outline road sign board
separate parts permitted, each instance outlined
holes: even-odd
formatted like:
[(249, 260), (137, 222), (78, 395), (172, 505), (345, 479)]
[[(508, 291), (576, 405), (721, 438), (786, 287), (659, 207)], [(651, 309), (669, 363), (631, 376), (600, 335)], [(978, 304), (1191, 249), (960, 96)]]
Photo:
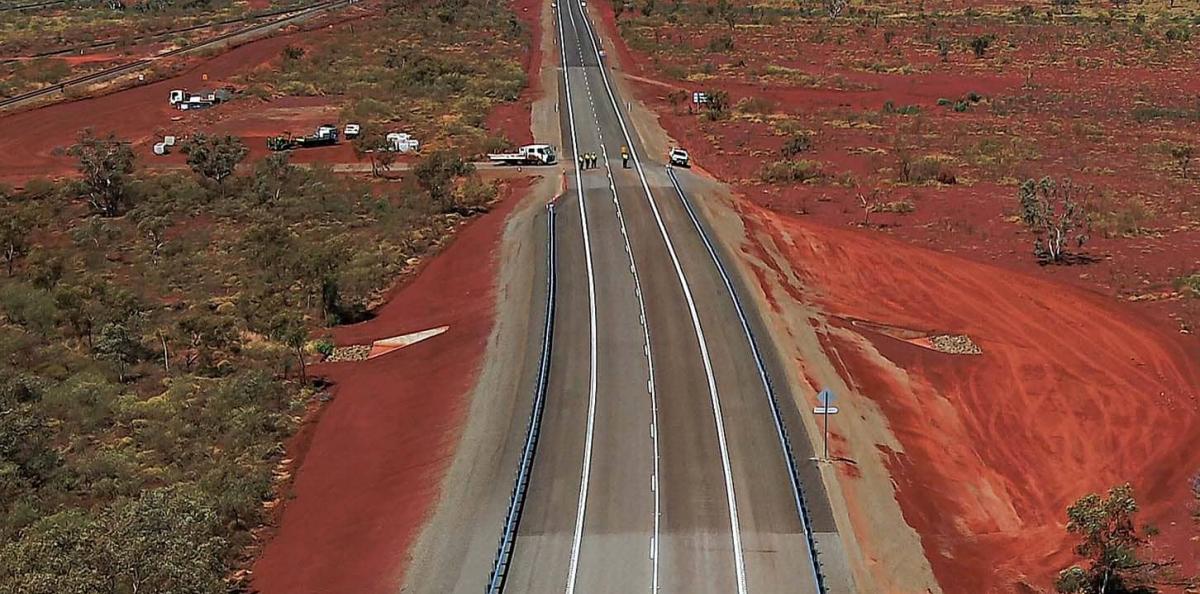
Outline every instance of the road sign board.
[(814, 414), (837, 414), (840, 410), (836, 407), (814, 407)]
[(708, 101), (708, 97), (706, 93), (702, 92), (693, 92), (693, 102), (696, 104), (706, 104)]
[(835, 397), (832, 391), (828, 389), (823, 389), (817, 396), (818, 400), (823, 406), (828, 407), (835, 398)]

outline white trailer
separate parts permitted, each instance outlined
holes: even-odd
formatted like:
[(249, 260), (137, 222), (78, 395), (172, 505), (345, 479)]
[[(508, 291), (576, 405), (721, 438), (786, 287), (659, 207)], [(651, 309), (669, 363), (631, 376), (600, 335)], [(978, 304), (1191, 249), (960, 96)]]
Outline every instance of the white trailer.
[(190, 92), (185, 89), (176, 89), (169, 92), (169, 104), (177, 109), (184, 110), (204, 109), (232, 98), (232, 92), (227, 89), (218, 89), (214, 91), (203, 91), (195, 93)]
[(554, 148), (547, 144), (533, 144), (520, 147), (516, 152), (487, 154), (489, 161), (503, 165), (551, 165), (556, 163), (556, 156)]
[(387, 149), (394, 152), (407, 153), (415, 152), (419, 151), (420, 143), (417, 139), (412, 138), (408, 133), (393, 132), (386, 135), (386, 143)]

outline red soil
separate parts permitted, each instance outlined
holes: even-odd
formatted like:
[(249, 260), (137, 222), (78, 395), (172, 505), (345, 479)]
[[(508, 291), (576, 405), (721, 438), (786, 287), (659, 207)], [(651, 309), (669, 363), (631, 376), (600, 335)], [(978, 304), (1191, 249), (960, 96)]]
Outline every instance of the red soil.
[[(0, 139), (0, 181), (19, 183), (34, 177), (57, 177), (72, 174), (74, 167), (71, 157), (54, 153), (71, 145), (82, 130), (91, 127), (99, 134), (113, 133), (132, 142), (140, 154), (150, 158), (149, 146), (158, 141), (159, 134), (181, 126), (172, 122), (175, 117), (186, 123), (201, 117), (202, 112), (188, 113), (172, 109), (166, 101), (170, 90), (180, 88), (195, 89), (218, 86), (235, 75), (265, 64), (279, 53), (296, 35), (283, 35), (246, 44), (199, 64), (179, 76), (98, 97), (58, 104), (0, 117), (0, 125), (6, 132)], [(208, 81), (201, 79), (207, 73)]]
[(351, 592), (362, 594), (395, 592), (407, 560), (406, 553), (438, 497), (440, 479), (456, 445), (466, 406), (465, 396), (474, 384), (494, 319), (496, 260), (504, 224), (525, 187), (512, 188), (496, 209), (461, 229), (447, 249), (428, 263), (412, 281), (396, 288), (374, 320), (334, 330), (337, 344), (356, 344), (444, 325), (451, 327), (442, 335), (365, 362), (319, 365), (313, 370), (336, 384), (335, 399), (324, 409), (293, 485), (294, 499), (286, 503), (277, 535), (268, 543), (254, 569), (254, 588), (265, 594)]
[[(1100, 296), (868, 234), (826, 227), (746, 204), (742, 215), (754, 230), (770, 235), (803, 283), (789, 287), (785, 276), (764, 269), (759, 274), (776, 276), (789, 294), (771, 297), (819, 302), (843, 331), (856, 328), (836, 322), (839, 316), (926, 331), (966, 333), (983, 349), (983, 356), (946, 355), (877, 333), (857, 330), (874, 345), (870, 353), (835, 332), (823, 333), (824, 348), (846, 364), (847, 381), (881, 408), (905, 452), (884, 451), (906, 521), (920, 533), (925, 551), (945, 592), (1026, 592), (1022, 583), (1046, 589), (1059, 569), (1074, 561), (1065, 527), (1064, 508), (1081, 495), (1130, 480), (1144, 509), (1140, 518), (1163, 531), (1155, 540), (1160, 556), (1175, 556), (1185, 574), (1196, 571), (1200, 553), (1191, 541), (1195, 529), (1188, 510), (1189, 478), (1200, 469), (1200, 452), (1193, 446), (1200, 426), (1200, 345)], [(887, 537), (860, 533), (865, 540)]]
[[(695, 161), (754, 202), (781, 212), (800, 213), (829, 226), (858, 226), (863, 219), (859, 193), (882, 202), (906, 201), (916, 209), (911, 214), (872, 214), (872, 232), (1113, 295), (1193, 333), (1200, 325), (1200, 304), (1173, 291), (1173, 281), (1200, 268), (1200, 193), (1164, 155), (1163, 141), (1193, 142), (1200, 130), (1195, 120), (1136, 121), (1131, 114), (1148, 105), (1173, 106), (1172, 98), (1200, 93), (1200, 78), (1180, 75), (1196, 68), (1191, 49), (1129, 56), (1123, 43), (1099, 43), (1093, 31), (1046, 25), (1001, 25), (994, 22), (945, 19), (934, 36), (954, 40), (989, 32), (1001, 35), (987, 59), (979, 60), (957, 45), (943, 61), (916, 22), (903, 19), (875, 27), (827, 27), (821, 19), (738, 29), (730, 56), (706, 51), (708, 39), (731, 32), (724, 25), (663, 25), (640, 33), (664, 47), (691, 47), (713, 65), (712, 74), (692, 83), (675, 81), (668, 68), (695, 68), (698, 60), (692, 52), (633, 52), (620, 40), (614, 48), (638, 95), (659, 114), (662, 127), (691, 152)], [(1096, 261), (1086, 266), (1040, 268), (1031, 255), (1031, 236), (1015, 221), (1017, 180), (1047, 176), (1067, 177), (1097, 188), (1091, 200), (1115, 227), (1096, 227), (1084, 251)], [(776, 126), (784, 115), (791, 127), (812, 133), (814, 149), (795, 157), (816, 162), (826, 177), (806, 184), (766, 184), (758, 178), (763, 165), (783, 158), (779, 150), (790, 133)], [(667, 102), (669, 91), (727, 90), (732, 104), (753, 98), (756, 110), (711, 123)], [(960, 183), (948, 186), (897, 183), (898, 160), (900, 154), (945, 156), (953, 159)], [(971, 91), (987, 99), (962, 114), (936, 104), (939, 98), (959, 99)], [(594, 4), (612, 40), (619, 39), (610, 3)], [(889, 101), (896, 106), (917, 106), (919, 116), (884, 115), (880, 109)], [(796, 80), (765, 74), (772, 67), (791, 68)], [(1057, 58), (1064, 46), (1072, 47), (1071, 61)], [(1129, 231), (1122, 219), (1141, 220)], [(1005, 162), (987, 161), (1007, 153)], [(895, 71), (871, 72), (875, 66)]]

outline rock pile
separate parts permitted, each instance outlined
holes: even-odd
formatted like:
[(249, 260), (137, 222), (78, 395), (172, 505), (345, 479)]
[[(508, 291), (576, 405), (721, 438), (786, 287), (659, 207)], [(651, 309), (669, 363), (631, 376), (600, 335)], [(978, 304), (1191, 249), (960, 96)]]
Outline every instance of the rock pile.
[(371, 349), (371, 345), (352, 345), (343, 347), (335, 347), (332, 352), (324, 361), (328, 362), (362, 361), (367, 359)]
[(931, 346), (937, 351), (950, 354), (971, 355), (977, 355), (983, 352), (967, 335), (961, 335), (941, 334), (930, 337)]

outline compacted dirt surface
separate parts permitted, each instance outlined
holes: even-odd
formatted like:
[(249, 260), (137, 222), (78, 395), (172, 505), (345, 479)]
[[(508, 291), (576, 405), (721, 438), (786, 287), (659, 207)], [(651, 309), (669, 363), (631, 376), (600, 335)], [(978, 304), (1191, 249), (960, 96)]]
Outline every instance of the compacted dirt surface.
[[(1160, 105), (1195, 81), (1178, 74), (1194, 67), (1193, 45), (1164, 46), (1161, 28), (1132, 58), (1118, 57), (1118, 44), (1095, 42), (1096, 31), (1010, 23), (1008, 5), (965, 25), (961, 6), (928, 6), (927, 19), (886, 6), (878, 19), (851, 10), (851, 20), (771, 21), (770, 10), (696, 25), (703, 8), (685, 4), (673, 18), (635, 4), (619, 17), (607, 1), (591, 6), (608, 29), (611, 55), (626, 85), (653, 110), (640, 130), (661, 127), (691, 152), (701, 176), (709, 172), (732, 188), (704, 193), (710, 220), (755, 285), (776, 342), (795, 362), (790, 374), (801, 410), (812, 406), (816, 389), (835, 387), (843, 410), (831, 421), (831, 463), (823, 468), (838, 522), (855, 536), (845, 544), (861, 592), (1049, 592), (1059, 570), (1076, 562), (1064, 509), (1083, 494), (1130, 481), (1143, 508), (1138, 520), (1156, 528), (1146, 555), (1175, 562), (1182, 577), (1199, 571), (1190, 483), (1200, 464), (1192, 443), (1200, 428), (1200, 350), (1194, 332), (1198, 300), (1175, 288), (1175, 279), (1200, 269), (1196, 182), (1163, 152), (1173, 143), (1196, 142), (1195, 120)], [(1064, 175), (1091, 186), (1095, 220), (1085, 266), (1039, 266), (1031, 253), (1031, 238), (1015, 218), (1018, 179)], [(791, 136), (807, 132), (813, 144), (794, 158), (813, 162), (822, 174), (806, 183), (768, 183), (760, 173)], [(947, 163), (955, 183), (902, 181), (898, 173), (903, 155), (927, 156)], [(687, 105), (693, 91), (729, 93), (729, 115), (711, 121)], [(972, 36), (996, 33), (987, 58), (976, 59), (965, 44)], [(912, 212), (863, 212), (865, 203), (907, 202)], [(939, 58), (938, 39), (946, 39), (949, 56)], [(1077, 53), (1056, 53), (1066, 39)], [(819, 421), (811, 420), (810, 434), (820, 436)]]
[[(449, 330), (428, 340), (363, 362), (322, 364), (313, 370), (333, 383), (335, 397), (295, 440), (296, 473), (291, 499), (285, 502), (277, 529), (253, 569), (253, 588), (263, 594), (305, 592), (396, 592), (409, 583), (481, 583), (487, 576), (506, 499), (493, 495), (506, 493), (525, 419), (522, 396), (530, 383), (525, 350), (534, 348), (526, 336), (529, 315), (538, 300), (529, 263), (537, 249), (526, 242), (541, 230), (534, 228), (536, 208), (551, 198), (561, 184), (556, 170), (546, 170), (541, 178), (503, 184), (504, 193), (496, 208), (458, 231), (448, 248), (428, 262), (411, 281), (397, 287), (371, 321), (335, 330), (338, 345), (368, 344), (374, 340), (444, 326)], [(534, 32), (534, 49), (523, 65), (531, 82), (518, 103), (494, 109), (487, 119), (489, 128), (526, 142), (531, 136), (531, 105), (542, 96), (541, 24), (536, 2), (521, 0), (513, 8)], [(275, 102), (279, 120), (317, 122), (330, 111), (328, 99), (294, 99)], [(407, 577), (415, 552), (461, 546), (448, 556), (459, 564), (417, 565), (415, 578)], [(233, 117), (220, 124), (246, 137), (256, 134)]]
[(179, 76), (97, 97), (57, 104), (0, 117), (0, 125), (7, 131), (0, 139), (0, 181), (17, 186), (34, 177), (50, 178), (73, 174), (74, 160), (61, 151), (74, 144), (80, 131), (90, 127), (99, 135), (112, 133), (131, 142), (140, 158), (151, 159), (150, 147), (165, 134), (173, 134), (206, 116), (203, 112), (179, 112), (166, 103), (171, 89), (199, 89), (219, 86), (239, 73), (261, 66), (278, 57), (283, 48), (300, 36), (283, 35), (246, 44), (208, 60)]
[[(1200, 465), (1200, 454), (1190, 447), (1200, 427), (1200, 346), (1147, 317), (1100, 297), (985, 265), (849, 231), (832, 229), (750, 206), (744, 216), (759, 241), (770, 241), (784, 260), (762, 259), (787, 268), (759, 270), (785, 290), (769, 297), (817, 304), (824, 313), (817, 335), (853, 391), (869, 399), (882, 410), (903, 452), (881, 445), (878, 450), (898, 484), (898, 496), (906, 521), (918, 530), (935, 573), (945, 591), (1014, 591), (1019, 583), (1044, 588), (1071, 559), (1071, 540), (1063, 529), (1064, 509), (1081, 493), (1131, 481), (1145, 503), (1144, 520), (1161, 528), (1157, 543), (1190, 570), (1196, 568), (1195, 531), (1187, 507), (1174, 503), (1190, 499), (1189, 478)], [(902, 339), (943, 333), (967, 334), (979, 347), (980, 355), (943, 353)], [(833, 455), (846, 454), (835, 444)]]

